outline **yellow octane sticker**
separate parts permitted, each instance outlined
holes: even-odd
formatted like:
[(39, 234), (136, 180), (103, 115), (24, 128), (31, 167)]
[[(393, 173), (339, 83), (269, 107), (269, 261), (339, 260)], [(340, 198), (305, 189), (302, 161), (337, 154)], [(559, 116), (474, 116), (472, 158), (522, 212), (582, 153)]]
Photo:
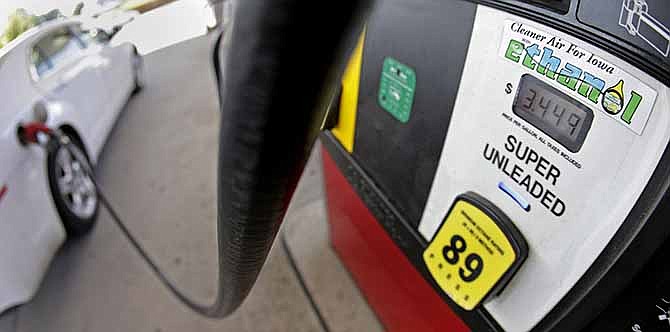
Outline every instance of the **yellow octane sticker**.
[(509, 241), (503, 232), (491, 218), (477, 207), (466, 201), (459, 200), (454, 205), (432, 241), (423, 253), (423, 258), (432, 276), (440, 287), (453, 301), (466, 310), (472, 310), (483, 300), (515, 261), (516, 255)]

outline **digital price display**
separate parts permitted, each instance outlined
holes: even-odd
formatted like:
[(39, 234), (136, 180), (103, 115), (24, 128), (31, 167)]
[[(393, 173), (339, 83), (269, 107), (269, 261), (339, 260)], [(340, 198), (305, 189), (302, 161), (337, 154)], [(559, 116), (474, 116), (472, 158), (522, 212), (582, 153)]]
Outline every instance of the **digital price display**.
[(592, 110), (569, 96), (535, 77), (529, 74), (524, 74), (521, 78), (513, 106), (514, 113), (546, 134), (574, 153), (579, 151), (591, 126), (594, 116)]

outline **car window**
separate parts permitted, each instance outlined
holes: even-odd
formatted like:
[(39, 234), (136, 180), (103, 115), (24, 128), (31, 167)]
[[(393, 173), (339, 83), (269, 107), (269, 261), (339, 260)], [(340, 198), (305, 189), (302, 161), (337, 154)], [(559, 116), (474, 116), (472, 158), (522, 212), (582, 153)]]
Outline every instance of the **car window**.
[(82, 50), (87, 47), (86, 42), (76, 35), (72, 31), (69, 27), (64, 27), (56, 30), (39, 40), (33, 47), (31, 54), (31, 61), (38, 76), (42, 77), (61, 68), (66, 64), (76, 59), (82, 54)]

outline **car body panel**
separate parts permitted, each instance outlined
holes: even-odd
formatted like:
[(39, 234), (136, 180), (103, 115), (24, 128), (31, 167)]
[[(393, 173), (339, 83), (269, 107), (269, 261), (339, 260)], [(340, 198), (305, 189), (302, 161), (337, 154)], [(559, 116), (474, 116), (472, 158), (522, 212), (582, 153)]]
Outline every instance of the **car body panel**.
[[(46, 160), (44, 152), (37, 147), (32, 147), (25, 154), (25, 159), (11, 174), (9, 181), (4, 182), (8, 189), (0, 204), (0, 241), (2, 248), (0, 253), (0, 307), (1, 311), (26, 301), (32, 297), (38, 288), (52, 258), (65, 239), (66, 235), (52, 200), (45, 170)], [(38, 167), (22, 167), (26, 164), (34, 164)], [(27, 209), (26, 202), (31, 202)]]

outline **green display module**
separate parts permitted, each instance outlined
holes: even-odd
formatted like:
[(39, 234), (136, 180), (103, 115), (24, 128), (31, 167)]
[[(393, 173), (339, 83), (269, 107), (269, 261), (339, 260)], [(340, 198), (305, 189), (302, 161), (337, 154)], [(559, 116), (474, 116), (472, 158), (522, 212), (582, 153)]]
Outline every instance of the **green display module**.
[(407, 123), (409, 120), (414, 98), (416, 83), (416, 75), (414, 70), (410, 67), (390, 57), (386, 57), (384, 61), (380, 81), (378, 97), (378, 102), (381, 107), (402, 123)]

